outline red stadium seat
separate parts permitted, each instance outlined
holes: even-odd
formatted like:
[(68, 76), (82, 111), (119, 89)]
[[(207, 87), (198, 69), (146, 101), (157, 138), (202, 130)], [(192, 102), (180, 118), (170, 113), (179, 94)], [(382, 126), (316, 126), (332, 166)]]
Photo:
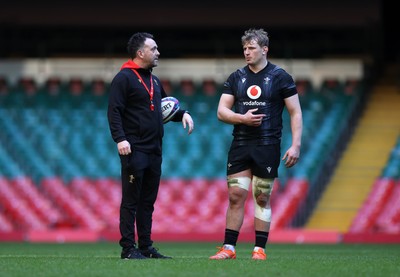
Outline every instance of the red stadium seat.
[(42, 180), (41, 185), (42, 189), (65, 211), (66, 215), (70, 217), (70, 222), (74, 227), (81, 228), (85, 228), (96, 231), (104, 229), (106, 225), (96, 214), (92, 212), (86, 204), (75, 197), (63, 182), (60, 178), (46, 178)]
[(77, 197), (91, 209), (91, 211), (104, 221), (107, 225), (107, 228), (118, 228), (119, 218), (119, 210), (117, 205), (113, 205), (112, 201), (105, 198), (97, 189), (94, 185), (94, 182), (87, 178), (75, 178), (71, 180), (69, 185), (73, 194)]
[(3, 95), (8, 95), (9, 91), (9, 87), (8, 82), (6, 78), (2, 76), (0, 76), (0, 96)]
[(379, 215), (383, 209), (385, 204), (388, 200), (394, 188), (394, 180), (387, 178), (384, 178), (376, 180), (366, 200), (354, 219), (349, 229), (349, 233), (354, 233), (369, 232), (373, 231), (374, 225)]
[(311, 92), (312, 90), (312, 85), (310, 80), (308, 79), (296, 79), (295, 83), (299, 94), (301, 96), (305, 95)]
[(172, 96), (173, 92), (174, 92), (172, 82), (168, 79), (162, 79), (160, 80), (163, 87), (165, 91), (168, 96)]
[(400, 233), (400, 181), (398, 181), (391, 192), (389, 197), (384, 205), (375, 222), (375, 229), (380, 232), (391, 233)]
[(121, 188), (120, 181), (116, 179), (112, 178), (101, 178), (94, 180), (94, 185), (100, 193), (102, 193), (104, 197), (110, 201), (114, 205), (119, 207), (121, 199)]
[(208, 96), (215, 96), (217, 93), (217, 85), (214, 79), (204, 79), (202, 83), (202, 89), (204, 94)]
[(180, 89), (182, 94), (186, 96), (190, 96), (195, 94), (195, 85), (193, 81), (194, 80), (188, 79), (182, 79), (180, 82)]
[(91, 85), (91, 90), (93, 95), (97, 96), (101, 96), (105, 94), (106, 92), (106, 85), (104, 80), (100, 78), (96, 78), (92, 80)]
[(359, 79), (347, 79), (345, 82), (344, 88), (344, 92), (346, 95), (350, 95), (355, 93), (360, 85), (360, 83), (361, 83)]
[(10, 232), (15, 231), (15, 229), (12, 223), (12, 221), (7, 218), (4, 214), (0, 213), (0, 233), (3, 232)]
[(287, 228), (290, 223), (293, 219), (297, 211), (301, 206), (305, 200), (307, 196), (308, 188), (308, 181), (301, 179), (290, 179), (287, 183), (283, 191), (276, 200), (276, 205), (272, 206), (273, 214), (273, 219), (271, 223), (271, 229)]
[(20, 89), (27, 95), (35, 95), (37, 91), (37, 85), (34, 79), (30, 77), (23, 77), (19, 79), (18, 84), (19, 89)]
[(22, 176), (12, 179), (11, 182), (12, 186), (17, 189), (22, 198), (25, 200), (32, 210), (36, 212), (41, 218), (49, 227), (56, 226), (60, 224), (65, 220), (61, 212), (55, 207), (51, 201), (47, 198), (39, 191), (37, 186), (33, 183), (32, 179), (26, 176)]
[(15, 222), (17, 229), (28, 230), (43, 230), (47, 229), (46, 223), (31, 209), (25, 200), (23, 200), (8, 180), (4, 178), (0, 178), (0, 201), (7, 215)]
[(50, 77), (46, 82), (45, 86), (48, 94), (53, 95), (58, 95), (61, 91), (61, 79), (58, 77), (53, 76), (55, 77)]
[(71, 94), (72, 95), (76, 95), (78, 96), (82, 94), (84, 90), (84, 84), (82, 79), (80, 78), (71, 78), (71, 80), (69, 82), (69, 91)]

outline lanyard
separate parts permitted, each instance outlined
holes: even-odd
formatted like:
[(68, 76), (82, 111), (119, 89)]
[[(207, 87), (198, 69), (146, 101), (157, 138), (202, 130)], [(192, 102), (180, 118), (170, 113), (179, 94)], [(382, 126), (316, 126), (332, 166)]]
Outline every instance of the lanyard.
[(150, 91), (146, 84), (143, 80), (139, 73), (134, 69), (132, 69), (139, 79), (139, 80), (145, 88), (147, 91), (150, 97), (150, 110), (153, 111), (154, 111), (153, 96), (154, 92), (153, 81), (152, 75), (150, 72), (150, 86), (151, 84)]

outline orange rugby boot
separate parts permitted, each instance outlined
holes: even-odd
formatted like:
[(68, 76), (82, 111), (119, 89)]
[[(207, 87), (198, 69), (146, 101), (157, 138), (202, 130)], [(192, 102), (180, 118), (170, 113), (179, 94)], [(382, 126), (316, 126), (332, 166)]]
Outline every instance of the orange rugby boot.
[(226, 249), (223, 247), (216, 247), (219, 249), (217, 253), (209, 258), (209, 259), (216, 260), (232, 259), (236, 259), (236, 254), (235, 250), (232, 250)]
[(266, 254), (262, 248), (257, 249), (259, 250), (254, 250), (252, 253), (252, 259), (255, 260), (265, 260), (267, 259), (267, 255)]

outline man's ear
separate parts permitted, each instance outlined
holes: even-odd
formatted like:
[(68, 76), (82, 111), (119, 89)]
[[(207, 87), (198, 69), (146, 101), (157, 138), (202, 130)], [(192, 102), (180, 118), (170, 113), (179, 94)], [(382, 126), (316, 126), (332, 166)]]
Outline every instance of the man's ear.
[(140, 48), (137, 52), (137, 57), (143, 58), (143, 52)]

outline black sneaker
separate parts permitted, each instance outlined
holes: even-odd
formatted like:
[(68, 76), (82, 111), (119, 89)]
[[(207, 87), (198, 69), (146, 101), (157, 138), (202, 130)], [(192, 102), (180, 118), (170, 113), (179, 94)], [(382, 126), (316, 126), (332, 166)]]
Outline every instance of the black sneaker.
[(121, 259), (146, 259), (148, 258), (141, 254), (141, 252), (136, 248), (131, 248), (133, 249), (126, 250), (121, 252)]
[(172, 259), (172, 257), (167, 256), (163, 255), (157, 251), (159, 250), (157, 249), (152, 246), (151, 246), (146, 249), (140, 249), (141, 254), (147, 258), (165, 259)]

